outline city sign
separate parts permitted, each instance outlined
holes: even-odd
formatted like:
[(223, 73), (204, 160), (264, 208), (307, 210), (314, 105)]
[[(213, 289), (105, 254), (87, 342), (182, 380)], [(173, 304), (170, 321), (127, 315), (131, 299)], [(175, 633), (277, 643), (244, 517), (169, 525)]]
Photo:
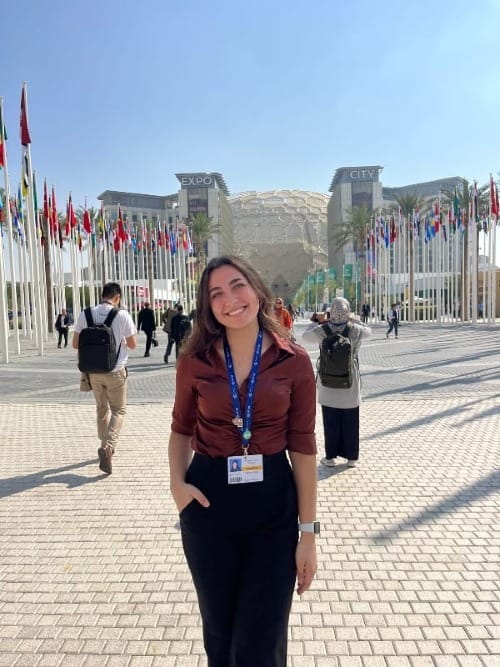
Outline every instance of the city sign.
[(378, 177), (379, 170), (372, 168), (357, 168), (349, 170), (349, 179), (356, 181), (372, 181)]

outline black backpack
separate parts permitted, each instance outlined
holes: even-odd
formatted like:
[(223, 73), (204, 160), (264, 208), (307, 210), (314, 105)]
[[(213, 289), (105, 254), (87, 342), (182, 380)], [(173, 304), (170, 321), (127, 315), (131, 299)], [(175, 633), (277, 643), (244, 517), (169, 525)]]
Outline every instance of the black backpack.
[(192, 329), (190, 320), (187, 316), (183, 315), (180, 319), (178, 325), (179, 338), (181, 341), (189, 335)]
[(112, 371), (116, 364), (121, 345), (117, 348), (114, 334), (111, 325), (119, 310), (115, 307), (109, 312), (105, 320), (102, 324), (94, 324), (92, 316), (91, 308), (86, 308), (84, 311), (87, 323), (87, 327), (82, 330), (79, 335), (78, 346), (78, 367), (81, 372), (88, 373), (104, 373)]
[(332, 331), (328, 323), (322, 327), (327, 336), (322, 339), (320, 346), (320, 353), (317, 365), (317, 370), (322, 385), (331, 388), (348, 388), (352, 386), (353, 355), (352, 344), (348, 334), (350, 328), (347, 324), (342, 333)]

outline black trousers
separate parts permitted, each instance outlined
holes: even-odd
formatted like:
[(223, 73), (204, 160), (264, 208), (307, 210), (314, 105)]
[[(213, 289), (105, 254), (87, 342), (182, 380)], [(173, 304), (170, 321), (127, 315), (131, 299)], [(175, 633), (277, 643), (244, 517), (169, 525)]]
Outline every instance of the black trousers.
[(391, 320), (389, 323), (389, 328), (386, 335), (389, 336), (389, 335), (392, 331), (394, 329), (396, 338), (398, 335), (398, 324), (397, 320)]
[(145, 353), (147, 356), (150, 352), (151, 346), (152, 344), (153, 330), (143, 330), (146, 335), (146, 342)]
[(338, 456), (352, 460), (357, 460), (359, 457), (359, 406), (354, 408), (344, 409), (334, 408), (326, 406), (322, 406), (323, 423), (325, 447), (325, 454), (326, 458), (334, 458)]
[(58, 343), (57, 343), (60, 348), (62, 340), (64, 337), (64, 347), (66, 347), (68, 342), (68, 328), (58, 329)]
[(171, 333), (167, 332), (168, 339), (166, 351), (164, 357), (165, 361), (170, 356), (174, 343), (174, 339)]
[(195, 455), (187, 474), (187, 480), (205, 493), (212, 505), (205, 509), (195, 500), (181, 512), (180, 523), (184, 550), (197, 593), (203, 625), (204, 642), (209, 667), (286, 667), (288, 622), (296, 576), (295, 553), (298, 536), (297, 523), (298, 515), (296, 491), (291, 469), (286, 454), (282, 453), (264, 457), (264, 482), (227, 485), (227, 459)]

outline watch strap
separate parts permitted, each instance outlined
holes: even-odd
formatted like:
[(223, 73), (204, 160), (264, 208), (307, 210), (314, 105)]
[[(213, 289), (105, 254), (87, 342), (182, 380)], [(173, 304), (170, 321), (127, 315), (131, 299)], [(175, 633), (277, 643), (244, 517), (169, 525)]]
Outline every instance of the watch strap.
[(299, 531), (301, 532), (305, 532), (309, 533), (318, 534), (320, 533), (320, 522), (318, 521), (313, 521), (315, 522), (311, 522), (299, 523)]

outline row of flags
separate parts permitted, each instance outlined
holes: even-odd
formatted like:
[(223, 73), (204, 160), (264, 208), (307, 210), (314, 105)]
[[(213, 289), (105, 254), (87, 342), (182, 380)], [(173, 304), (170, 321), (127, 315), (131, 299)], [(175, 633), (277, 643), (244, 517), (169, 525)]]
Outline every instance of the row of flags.
[[(94, 247), (107, 243), (112, 246), (115, 252), (128, 247), (139, 253), (147, 245), (147, 230), (145, 221), (129, 223), (119, 205), (116, 220), (112, 221), (105, 213), (102, 202), (98, 213), (91, 212), (85, 204), (82, 214), (76, 213), (70, 192), (66, 204), (65, 215), (58, 212), (54, 185), (49, 192), (46, 179), (43, 188), (43, 206), (39, 208), (37, 192), (36, 173), (31, 169), (29, 148), (31, 141), (28, 120), (26, 93), (26, 86), (23, 86), (21, 97), (20, 124), (20, 135), (22, 151), (21, 160), (21, 176), (16, 195), (10, 196), (8, 202), (0, 199), (0, 224), (3, 234), (7, 205), (11, 216), (13, 229), (17, 239), (23, 244), (28, 239), (24, 229), (28, 223), (26, 212), (28, 197), (32, 198), (35, 216), (36, 236), (42, 245), (51, 241), (58, 244), (62, 248), (65, 241), (74, 241), (81, 250), (85, 241)], [(177, 220), (175, 223), (157, 222), (149, 230), (152, 248), (162, 247), (173, 256), (181, 247), (186, 254), (193, 254), (193, 244), (189, 228)], [(0, 170), (7, 170), (7, 133), (2, 115), (2, 108), (0, 104)]]
[[(428, 213), (422, 214), (418, 208), (414, 210), (410, 220), (403, 215), (400, 207), (397, 216), (391, 213), (388, 217), (380, 214), (375, 217), (371, 229), (367, 232), (366, 243), (366, 249), (374, 249), (377, 244), (386, 248), (394, 244), (399, 235), (404, 234), (406, 228), (413, 231), (414, 238), (423, 237), (426, 243), (431, 241), (442, 233), (442, 238), (447, 241), (450, 233), (454, 233), (465, 230), (465, 216), (460, 204), (456, 188), (453, 199), (443, 207), (440, 199), (436, 199)], [(469, 225), (476, 224), (477, 229), (488, 233), (492, 225), (500, 222), (499, 217), (500, 208), (498, 190), (497, 185), (491, 175), (488, 194), (481, 204), (477, 187), (477, 182), (474, 182), (467, 218)]]

